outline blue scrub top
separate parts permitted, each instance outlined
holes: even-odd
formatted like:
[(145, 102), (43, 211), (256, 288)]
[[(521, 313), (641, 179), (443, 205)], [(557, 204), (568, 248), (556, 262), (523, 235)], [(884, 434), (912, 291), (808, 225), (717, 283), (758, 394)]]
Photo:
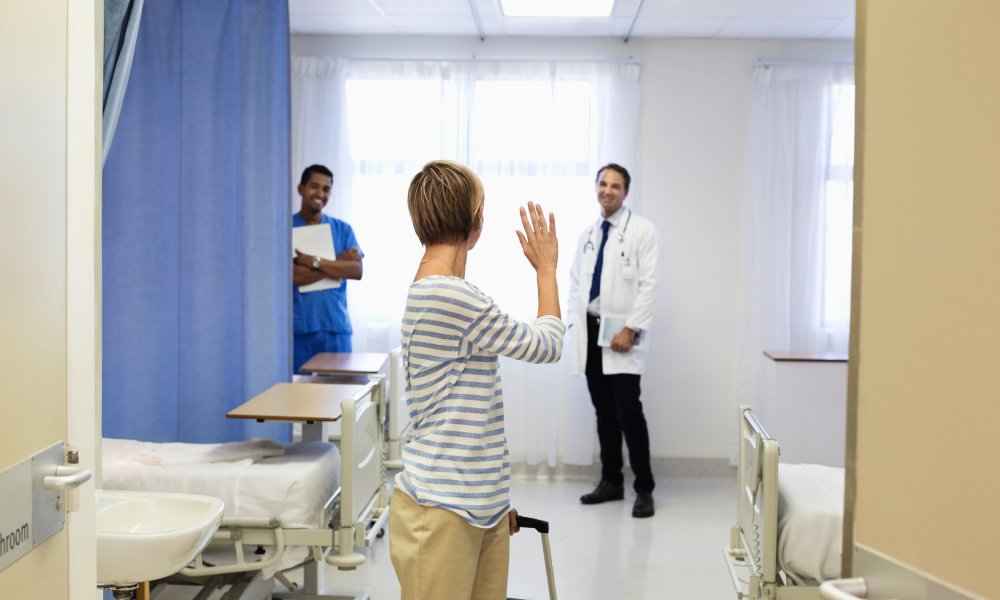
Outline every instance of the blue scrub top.
[[(352, 334), (352, 329), (347, 310), (347, 280), (342, 280), (340, 287), (313, 292), (301, 293), (297, 286), (293, 286), (293, 334), (313, 333), (322, 331), (346, 334)], [(331, 228), (335, 251), (339, 253), (348, 248), (355, 247), (361, 252), (351, 226), (341, 220), (322, 214), (322, 223), (328, 224)], [(293, 227), (300, 227), (308, 225), (297, 212), (292, 217)]]

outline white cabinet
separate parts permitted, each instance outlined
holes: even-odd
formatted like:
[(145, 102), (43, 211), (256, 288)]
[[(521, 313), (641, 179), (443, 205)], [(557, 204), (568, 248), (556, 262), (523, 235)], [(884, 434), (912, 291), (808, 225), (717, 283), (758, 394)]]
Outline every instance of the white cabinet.
[(769, 392), (772, 405), (766, 408), (767, 420), (764, 424), (771, 436), (778, 440), (781, 451), (781, 463), (812, 463), (844, 467), (847, 378), (847, 356), (837, 355), (765, 351)]

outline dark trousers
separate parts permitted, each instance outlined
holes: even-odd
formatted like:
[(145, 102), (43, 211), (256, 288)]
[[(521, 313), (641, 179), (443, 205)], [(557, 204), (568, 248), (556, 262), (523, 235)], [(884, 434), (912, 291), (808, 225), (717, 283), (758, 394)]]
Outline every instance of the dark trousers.
[(636, 492), (652, 492), (655, 486), (650, 464), (649, 434), (640, 399), (640, 376), (636, 374), (622, 374), (604, 375), (602, 365), (602, 349), (596, 342), (600, 321), (595, 317), (587, 315), (588, 345), (586, 376), (591, 399), (595, 408), (602, 466), (602, 479), (612, 484), (623, 485), (623, 463), (622, 438), (628, 447), (630, 465), (635, 476), (634, 488)]

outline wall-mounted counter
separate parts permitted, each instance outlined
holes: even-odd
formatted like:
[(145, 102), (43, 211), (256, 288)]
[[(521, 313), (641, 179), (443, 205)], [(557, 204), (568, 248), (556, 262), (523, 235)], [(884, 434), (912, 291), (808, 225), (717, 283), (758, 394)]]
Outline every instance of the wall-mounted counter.
[(840, 467), (844, 466), (847, 375), (847, 356), (843, 355), (776, 351), (765, 351), (772, 406), (765, 426), (781, 446), (781, 463), (814, 463)]

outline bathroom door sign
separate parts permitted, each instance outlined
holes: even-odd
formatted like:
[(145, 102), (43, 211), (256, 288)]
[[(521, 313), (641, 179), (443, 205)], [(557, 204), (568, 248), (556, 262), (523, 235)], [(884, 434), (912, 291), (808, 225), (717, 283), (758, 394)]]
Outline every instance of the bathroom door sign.
[(32, 477), (32, 465), (29, 459), (0, 472), (0, 498), (4, 507), (0, 514), (0, 572), (32, 550), (34, 546), (32, 526), (32, 504), (33, 500)]

